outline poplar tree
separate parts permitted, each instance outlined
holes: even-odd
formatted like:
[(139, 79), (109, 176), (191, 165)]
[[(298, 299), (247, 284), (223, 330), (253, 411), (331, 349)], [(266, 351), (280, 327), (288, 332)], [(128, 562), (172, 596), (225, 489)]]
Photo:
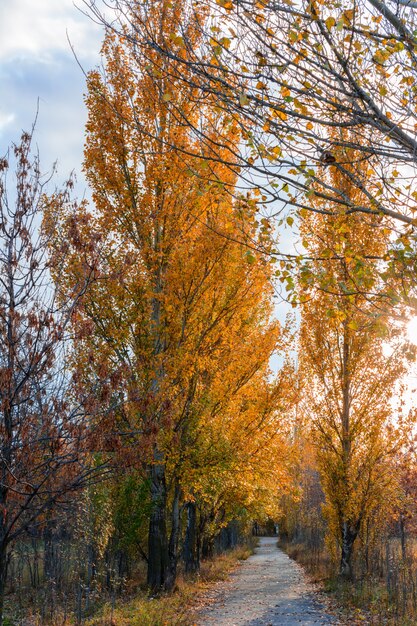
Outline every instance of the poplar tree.
[[(211, 440), (213, 451), (228, 477), (229, 495), (219, 496), (219, 501), (228, 502), (241, 484), (248, 490), (257, 490), (250, 481), (236, 480), (237, 465), (245, 459), (244, 449), (253, 446), (252, 458), (271, 455), (280, 432), (278, 415), (271, 400), (277, 394), (268, 383), (270, 356), (281, 344), (279, 323), (272, 321), (272, 265), (269, 257), (258, 250), (269, 247), (268, 227), (257, 223), (257, 205), (249, 193), (231, 192), (238, 179), (221, 161), (208, 166), (205, 157), (209, 149), (198, 130), (203, 127), (215, 139), (222, 136), (221, 152), (225, 160), (240, 140), (239, 123), (233, 115), (224, 115), (213, 100), (196, 93), (200, 105), (191, 101), (182, 81), (173, 82), (167, 78), (171, 60), (160, 60), (156, 52), (147, 57), (142, 47), (135, 45), (133, 33), (128, 27), (122, 36), (107, 32), (103, 46), (104, 73), (90, 72), (86, 99), (88, 114), (84, 170), (92, 190), (94, 207), (71, 215), (62, 212), (54, 229), (57, 245), (68, 230), (74, 230), (96, 261), (95, 278), (74, 318), (78, 341), (76, 369), (85, 386), (97, 378), (109, 381), (108, 394), (97, 401), (114, 403), (113, 422), (103, 429), (103, 449), (117, 450), (120, 463), (137, 466), (149, 480), (151, 505), (148, 539), (148, 584), (151, 589), (173, 588), (181, 538), (181, 511), (183, 503), (192, 501), (200, 485), (202, 494), (213, 493), (216, 480), (207, 491), (211, 462), (203, 463), (195, 473), (195, 459)], [(138, 2), (129, 17), (133, 25), (146, 14), (149, 27), (163, 45), (170, 45), (179, 55), (184, 53), (184, 37), (192, 47), (198, 47), (204, 12), (189, 12), (187, 3), (157, 0), (144, 6)], [(67, 261), (65, 278), (70, 289), (81, 268), (78, 251), (74, 248)], [(193, 118), (193, 132), (184, 123), (184, 116)], [(243, 243), (252, 242), (250, 251)]]
[[(303, 394), (303, 412), (312, 429), (322, 485), (326, 499), (325, 512), (330, 531), (340, 549), (340, 575), (352, 577), (352, 559), (355, 542), (367, 518), (381, 505), (395, 479), (390, 461), (402, 442), (392, 421), (393, 399), (398, 381), (405, 372), (405, 354), (391, 318), (393, 306), (397, 303), (393, 287), (386, 279), (386, 256), (390, 226), (382, 216), (366, 218), (350, 211), (350, 202), (366, 204), (366, 197), (362, 197), (349, 177), (350, 162), (354, 163), (359, 156), (354, 150), (342, 148), (336, 156), (345, 163), (346, 174), (341, 174), (337, 167), (328, 164), (323, 175), (329, 184), (343, 191), (346, 205), (333, 206), (325, 203), (318, 197), (310, 197), (312, 209), (318, 207), (319, 213), (301, 211), (301, 235), (310, 260), (305, 262), (299, 278), (302, 317), (300, 336), (300, 367), (304, 381)], [(362, 175), (370, 186), (375, 173), (371, 163), (364, 165)], [(386, 345), (392, 341), (392, 353), (387, 356)], [(344, 133), (343, 142), (349, 141)]]

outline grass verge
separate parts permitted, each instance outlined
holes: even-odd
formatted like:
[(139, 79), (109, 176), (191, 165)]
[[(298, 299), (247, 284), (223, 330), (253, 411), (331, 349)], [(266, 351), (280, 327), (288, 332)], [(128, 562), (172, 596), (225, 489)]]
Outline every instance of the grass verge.
[(135, 596), (127, 600), (119, 600), (113, 608), (110, 604), (104, 605), (96, 615), (84, 622), (85, 626), (193, 626), (195, 622), (197, 609), (201, 607), (203, 594), (216, 582), (225, 580), (238, 562), (247, 559), (253, 552), (253, 548), (244, 546), (236, 548), (224, 554), (203, 562), (199, 574), (193, 577), (179, 576), (175, 591), (155, 597), (150, 597), (143, 591), (138, 592)]
[(388, 589), (386, 577), (367, 575), (352, 581), (341, 580), (335, 573), (329, 557), (324, 550), (308, 550), (304, 544), (293, 544), (289, 542), (280, 542), (280, 546), (289, 556), (302, 566), (311, 582), (317, 584), (323, 593), (332, 612), (337, 614), (342, 623), (351, 626), (363, 625), (370, 626), (417, 626), (417, 591), (415, 596), (407, 592), (406, 579), (410, 582), (413, 577), (412, 572), (390, 571), (391, 585)]

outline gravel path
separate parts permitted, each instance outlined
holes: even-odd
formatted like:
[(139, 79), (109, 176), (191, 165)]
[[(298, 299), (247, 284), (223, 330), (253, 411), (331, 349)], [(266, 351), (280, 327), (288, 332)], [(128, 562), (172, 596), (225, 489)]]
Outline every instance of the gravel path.
[(200, 615), (199, 626), (292, 626), (335, 625), (339, 623), (337, 619), (327, 614), (317, 592), (307, 581), (300, 567), (277, 547), (277, 539), (273, 537), (260, 538), (260, 543), (254, 554), (233, 573), (229, 582), (223, 583), (221, 588), (214, 591), (211, 602)]

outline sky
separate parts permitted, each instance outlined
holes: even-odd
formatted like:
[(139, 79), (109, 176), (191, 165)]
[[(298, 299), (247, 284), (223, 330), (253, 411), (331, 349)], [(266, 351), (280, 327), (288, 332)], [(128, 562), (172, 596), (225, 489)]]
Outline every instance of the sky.
[[(22, 131), (31, 129), (39, 105), (34, 141), (39, 150), (42, 172), (47, 173), (57, 160), (57, 183), (64, 181), (73, 170), (78, 177), (77, 194), (83, 195), (86, 186), (81, 171), (86, 111), (83, 101), (85, 89), (85, 77), (83, 73), (96, 66), (99, 61), (99, 53), (103, 31), (70, 0), (0, 0), (0, 156), (4, 155), (11, 142), (18, 142)], [(68, 40), (69, 39), (78, 58), (77, 63)], [(83, 0), (76, 0), (78, 7), (82, 8)]]

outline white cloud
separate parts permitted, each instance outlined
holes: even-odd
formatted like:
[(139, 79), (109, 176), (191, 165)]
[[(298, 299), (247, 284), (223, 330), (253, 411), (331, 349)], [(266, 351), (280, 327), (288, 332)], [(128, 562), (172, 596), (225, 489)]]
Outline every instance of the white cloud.
[(101, 36), (101, 29), (75, 7), (72, 0), (10, 0), (0, 3), (0, 60), (5, 61), (16, 59), (34, 59), (38, 62), (49, 63), (54, 61), (54, 55), (58, 52), (69, 52), (67, 33), (81, 58), (87, 58), (96, 52), (96, 44)]
[[(75, 7), (72, 0), (0, 0), (0, 92), (2, 96), (0, 115), (0, 154), (4, 154), (11, 142), (19, 141), (22, 130), (31, 130), (39, 102), (39, 111), (34, 140), (39, 149), (42, 169), (48, 171), (54, 161), (58, 160), (58, 182), (65, 179), (72, 169), (80, 173), (83, 155), (84, 131), (86, 112), (83, 100), (85, 89), (85, 78), (75, 59), (67, 38), (67, 32), (76, 54), (86, 72), (97, 64), (103, 31), (100, 27)], [(83, 177), (79, 175), (78, 194), (83, 195), (85, 187)], [(76, 0), (81, 7), (82, 0)]]
[(12, 113), (7, 114), (0, 111), (0, 134), (1, 134), (3, 130), (15, 120), (15, 115)]

